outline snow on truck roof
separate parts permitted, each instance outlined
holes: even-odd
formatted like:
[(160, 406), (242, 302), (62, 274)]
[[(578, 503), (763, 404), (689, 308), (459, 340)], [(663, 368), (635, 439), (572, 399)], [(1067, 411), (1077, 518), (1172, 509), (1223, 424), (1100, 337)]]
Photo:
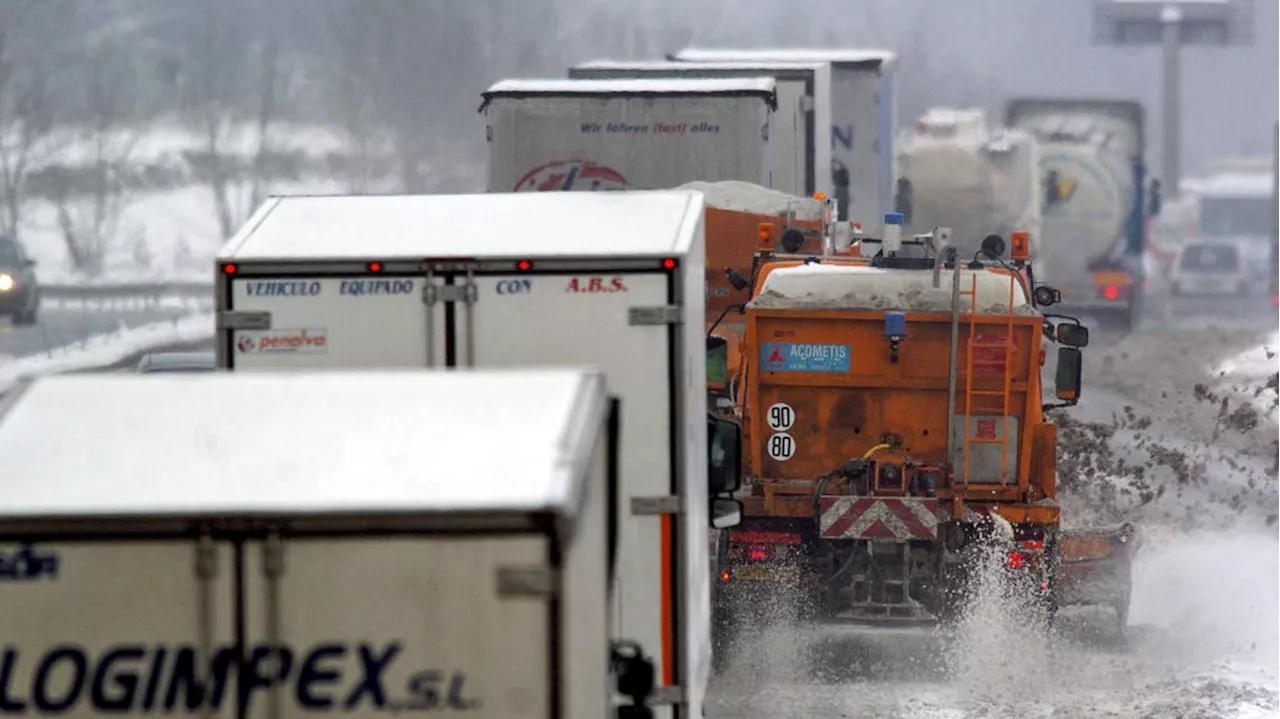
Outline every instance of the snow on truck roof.
[(823, 216), (823, 202), (809, 197), (797, 196), (744, 181), (691, 181), (674, 189), (702, 192), (707, 207), (764, 215), (782, 215), (791, 210), (799, 220), (820, 220)]
[(597, 59), (581, 63), (571, 68), (570, 72), (582, 70), (658, 72), (671, 71), (693, 73), (709, 71), (783, 71), (788, 70), (817, 71), (828, 63), (814, 61), (800, 62), (772, 61), (746, 62), (718, 61), (702, 62), (691, 62), (671, 60), (621, 60)]
[(804, 48), (769, 48), (745, 50), (720, 48), (703, 48), (691, 47), (682, 50), (672, 56), (676, 60), (697, 62), (820, 62), (836, 64), (888, 65), (896, 61), (896, 54), (891, 51), (876, 49)]
[(498, 258), (667, 256), (684, 254), (693, 245), (703, 211), (703, 195), (688, 191), (627, 191), (619, 192), (557, 192), (436, 195), (292, 196), (270, 198), (222, 249), (218, 258), (237, 261), (314, 259), (321, 260), (450, 257)]
[(0, 420), (0, 454), (4, 459), (5, 500), (0, 507), (0, 517), (167, 516), (460, 512), (558, 512), (571, 515), (576, 511), (575, 475), (592, 447), (582, 447), (583, 411), (603, 411), (603, 378), (591, 370), (549, 369), (445, 373), (400, 372), (220, 373), (177, 375), (65, 375), (38, 380), (17, 397)]
[(1217, 198), (1271, 198), (1273, 191), (1273, 179), (1270, 173), (1228, 172), (1213, 175), (1199, 181), (1195, 187), (1195, 192), (1202, 197)]
[[(852, 309), (930, 312), (950, 312), (953, 270), (940, 270), (940, 288), (932, 288), (932, 270), (892, 270), (861, 266), (810, 264), (773, 270), (765, 279), (760, 293), (747, 305), (752, 308), (769, 309)], [(971, 289), (971, 276), (978, 276), (978, 309), (984, 313), (1003, 313), (1007, 311), (1011, 277), (981, 270), (974, 271), (961, 269), (961, 290)], [(1019, 282), (1014, 288), (1014, 314), (1036, 314)], [(961, 311), (968, 311), (970, 297), (961, 296)]]
[(775, 93), (776, 83), (772, 77), (708, 78), (689, 79), (685, 78), (641, 79), (630, 78), (612, 79), (561, 79), (505, 80), (496, 83), (483, 93), (486, 103), (495, 96), (549, 95), (558, 96), (647, 94), (645, 95), (757, 95), (770, 97)]

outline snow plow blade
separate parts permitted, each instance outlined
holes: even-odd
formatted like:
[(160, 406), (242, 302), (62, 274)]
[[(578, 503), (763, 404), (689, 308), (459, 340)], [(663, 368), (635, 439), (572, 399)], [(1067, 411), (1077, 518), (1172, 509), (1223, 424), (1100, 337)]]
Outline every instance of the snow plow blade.
[(1059, 564), (1056, 577), (1055, 602), (1058, 606), (1079, 605), (1106, 606), (1114, 608), (1121, 629), (1126, 623), (1132, 580), (1132, 556), (1137, 540), (1133, 526), (1127, 523), (1115, 527), (1062, 531), (1059, 540)]

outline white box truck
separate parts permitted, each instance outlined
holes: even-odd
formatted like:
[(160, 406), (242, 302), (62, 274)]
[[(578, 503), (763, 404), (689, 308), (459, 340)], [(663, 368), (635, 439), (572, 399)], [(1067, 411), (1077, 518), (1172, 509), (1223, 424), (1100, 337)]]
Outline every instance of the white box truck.
[(847, 198), (839, 189), (831, 195), (838, 200), (842, 218), (859, 221), (871, 237), (882, 237), (884, 214), (895, 211), (894, 131), (897, 123), (894, 78), (896, 55), (884, 50), (828, 49), (813, 48), (744, 50), (700, 48), (687, 48), (670, 56), (670, 60), (700, 63), (821, 62), (831, 66), (833, 183), (848, 188)]
[(8, 715), (87, 717), (172, 715), (251, 719), (439, 713), (495, 719), (518, 717), (600, 719), (610, 712), (607, 576), (608, 485), (617, 426), (602, 376), (594, 370), (550, 369), (516, 371), (77, 375), (41, 379), (10, 394), (0, 412), (0, 452), (4, 458), (5, 500), (0, 505), (0, 637), (0, 711)]
[[(703, 196), (695, 191), (635, 192), (494, 193), (477, 195), (280, 197), (269, 198), (219, 253), (216, 285), (218, 366), (225, 370), (387, 367), (513, 367), (570, 363), (598, 366), (621, 403), (620, 493), (616, 505), (620, 538), (612, 611), (614, 637), (639, 642), (656, 663), (659, 685), (651, 700), (662, 716), (699, 717), (709, 670), (709, 585), (713, 575), (706, 546), (710, 518), (720, 529), (737, 523), (742, 507), (731, 499), (708, 500), (736, 489), (741, 433), (736, 423), (710, 418), (706, 409)], [(707, 430), (715, 429), (720, 452), (712, 458)], [(500, 434), (492, 451), (506, 452)], [(502, 413), (503, 402), (494, 402), (490, 411)]]
[(569, 78), (592, 80), (684, 78), (722, 78), (768, 76), (774, 78), (778, 104), (772, 122), (772, 141), (777, 151), (776, 181), (779, 186), (803, 188), (805, 197), (820, 192), (834, 197), (835, 188), (827, 168), (831, 167), (831, 67), (824, 63), (695, 63), (687, 62), (594, 60), (569, 69)]
[(672, 188), (693, 180), (735, 180), (749, 182), (794, 194), (803, 192), (804, 186), (786, 186), (778, 175), (779, 153), (786, 153), (773, 128), (777, 100), (774, 79), (764, 76), (714, 79), (504, 80), (483, 92), (489, 148), (489, 192), (648, 190)]

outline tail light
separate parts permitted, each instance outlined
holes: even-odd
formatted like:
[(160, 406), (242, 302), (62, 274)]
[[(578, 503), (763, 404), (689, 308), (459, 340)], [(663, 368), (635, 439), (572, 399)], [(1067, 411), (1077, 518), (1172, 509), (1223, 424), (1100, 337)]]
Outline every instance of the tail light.
[(1008, 553), (1007, 562), (1009, 568), (1014, 569), (1023, 569), (1026, 565), (1026, 558), (1023, 552), (1016, 551)]
[(768, 544), (751, 544), (746, 547), (745, 557), (748, 561), (761, 562), (773, 560), (776, 555), (776, 547)]
[(1114, 300), (1118, 298), (1120, 293), (1118, 285), (1107, 285), (1103, 291), (1103, 296), (1109, 300)]

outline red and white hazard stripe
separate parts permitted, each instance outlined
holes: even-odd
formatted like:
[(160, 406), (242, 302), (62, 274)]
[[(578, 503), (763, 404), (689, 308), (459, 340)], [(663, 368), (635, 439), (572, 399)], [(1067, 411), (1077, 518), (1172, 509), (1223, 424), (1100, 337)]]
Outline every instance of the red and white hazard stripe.
[(865, 539), (887, 541), (903, 541), (913, 539), (936, 539), (938, 523), (938, 503), (936, 499), (914, 498), (829, 497), (823, 497), (819, 503), (822, 510), (819, 531), (822, 539)]

